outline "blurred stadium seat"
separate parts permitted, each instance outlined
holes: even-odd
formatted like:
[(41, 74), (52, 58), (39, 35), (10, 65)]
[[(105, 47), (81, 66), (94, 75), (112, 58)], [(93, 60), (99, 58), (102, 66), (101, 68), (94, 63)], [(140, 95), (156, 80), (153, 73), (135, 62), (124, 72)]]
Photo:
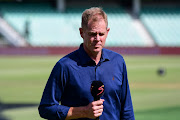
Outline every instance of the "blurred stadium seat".
[[(79, 34), (79, 28), (81, 24), (81, 13), (83, 12), (84, 8), (68, 8), (66, 13), (59, 13), (53, 8), (48, 4), (26, 4), (22, 5), (20, 4), (16, 4), (16, 5), (8, 3), (8, 4), (1, 5), (2, 12), (4, 17), (8, 22), (10, 24), (22, 35), (24, 35), (25, 27), (26, 22), (28, 21), (30, 25), (29, 26), (29, 38), (28, 42), (33, 46), (78, 46), (82, 41)], [(106, 45), (107, 46), (148, 46), (143, 40), (138, 32), (137, 32), (132, 23), (132, 18), (123, 8), (119, 7), (117, 8), (104, 8), (108, 15), (109, 23), (109, 27), (111, 28)]]
[[(73, 8), (67, 8), (66, 12), (60, 14), (52, 5), (45, 2), (46, 3), (31, 3), (25, 4), (15, 3), (4, 3), (0, 4), (1, 11), (5, 20), (16, 30), (23, 36), (26, 36), (26, 29), (28, 29), (28, 43), (33, 46), (78, 46), (83, 41), (79, 34), (79, 28), (81, 25), (81, 15), (83, 11), (86, 7), (82, 6)], [(171, 9), (167, 8), (156, 8), (158, 7), (150, 8), (146, 7), (142, 9), (140, 19), (153, 37), (155, 42), (158, 46), (180, 46), (180, 8), (175, 8)], [(118, 6), (119, 7), (113, 7), (109, 6), (103, 9), (107, 12), (108, 16), (110, 30), (106, 44), (106, 46), (115, 47), (119, 46), (138, 47), (147, 47), (152, 46), (142, 36), (142, 34), (136, 28), (134, 24), (134, 20), (130, 14), (122, 7)], [(28, 22), (28, 28), (25, 27)]]
[(141, 16), (141, 20), (152, 35), (154, 38), (154, 39), (158, 46), (180, 46), (180, 7), (158, 7), (154, 6), (156, 7), (144, 7), (142, 10)]

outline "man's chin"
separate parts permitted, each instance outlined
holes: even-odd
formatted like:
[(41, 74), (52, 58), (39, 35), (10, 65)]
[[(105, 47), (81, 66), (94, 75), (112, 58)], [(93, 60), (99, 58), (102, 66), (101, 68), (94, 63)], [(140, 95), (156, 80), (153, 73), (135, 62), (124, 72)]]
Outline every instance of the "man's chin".
[(102, 48), (101, 47), (97, 47), (93, 49), (93, 51), (99, 53), (97, 52), (101, 52)]

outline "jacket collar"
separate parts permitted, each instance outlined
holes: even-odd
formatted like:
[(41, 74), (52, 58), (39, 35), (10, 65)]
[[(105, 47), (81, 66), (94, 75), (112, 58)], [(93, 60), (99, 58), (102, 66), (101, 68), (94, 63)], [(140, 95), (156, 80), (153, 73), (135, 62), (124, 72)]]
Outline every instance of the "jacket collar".
[[(83, 43), (82, 43), (79, 48), (79, 50), (78, 48), (80, 58), (81, 64), (86, 65), (84, 64), (95, 63), (89, 56), (86, 52), (83, 47)], [(110, 60), (108, 54), (104, 51), (106, 50), (102, 49), (102, 53), (100, 61), (101, 62), (109, 61)]]

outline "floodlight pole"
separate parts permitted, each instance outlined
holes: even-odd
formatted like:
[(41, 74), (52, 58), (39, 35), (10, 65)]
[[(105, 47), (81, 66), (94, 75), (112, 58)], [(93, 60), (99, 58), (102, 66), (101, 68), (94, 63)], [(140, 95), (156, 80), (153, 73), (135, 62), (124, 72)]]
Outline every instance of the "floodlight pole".
[(141, 10), (141, 0), (133, 0), (133, 13), (135, 17), (139, 18), (139, 17)]
[(56, 0), (57, 4), (57, 8), (59, 12), (64, 12), (66, 10), (66, 6), (65, 1), (67, 0)]

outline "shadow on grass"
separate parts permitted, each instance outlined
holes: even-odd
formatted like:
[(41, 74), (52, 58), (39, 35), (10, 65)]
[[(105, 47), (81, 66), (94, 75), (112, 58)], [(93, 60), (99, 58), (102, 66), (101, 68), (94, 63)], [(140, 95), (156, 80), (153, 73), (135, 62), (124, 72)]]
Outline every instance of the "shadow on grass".
[(38, 104), (33, 104), (29, 103), (25, 104), (17, 103), (11, 103), (7, 104), (0, 102), (0, 120), (9, 120), (7, 117), (2, 114), (3, 111), (16, 108), (22, 108), (29, 107), (38, 106)]
[(149, 110), (139, 111), (135, 111), (135, 116), (136, 120), (180, 120), (180, 106), (176, 106), (174, 107), (170, 107), (160, 108)]

